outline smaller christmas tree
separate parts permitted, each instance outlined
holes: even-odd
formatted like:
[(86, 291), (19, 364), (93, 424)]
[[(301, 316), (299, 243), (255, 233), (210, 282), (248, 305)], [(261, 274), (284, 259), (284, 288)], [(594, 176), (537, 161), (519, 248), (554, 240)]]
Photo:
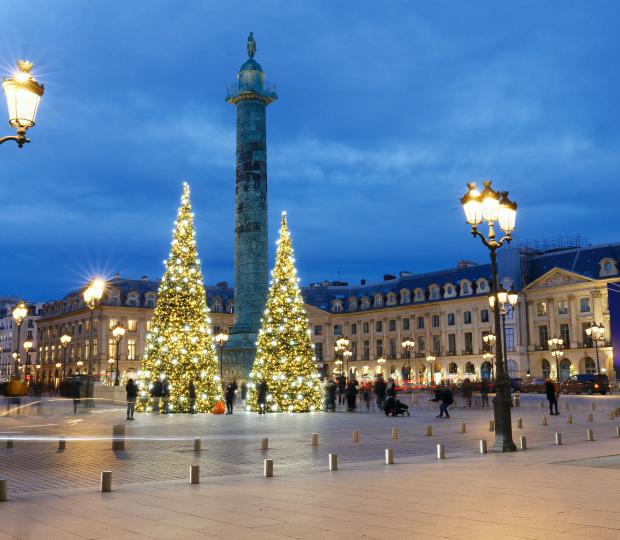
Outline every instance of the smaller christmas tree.
[(261, 328), (259, 332), (256, 357), (250, 378), (251, 382), (248, 403), (252, 410), (258, 411), (257, 388), (263, 379), (268, 384), (267, 405), (267, 412), (310, 412), (320, 409), (322, 393), (319, 384), (319, 378), (315, 363), (307, 316), (298, 281), (290, 233), (287, 226), (286, 213), (283, 211), (275, 265)]

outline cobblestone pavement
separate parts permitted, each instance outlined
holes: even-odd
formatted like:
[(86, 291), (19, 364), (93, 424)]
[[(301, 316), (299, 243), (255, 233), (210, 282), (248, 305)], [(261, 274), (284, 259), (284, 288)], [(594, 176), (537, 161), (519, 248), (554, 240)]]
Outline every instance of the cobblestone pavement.
[[(477, 452), (480, 439), (487, 439), (490, 448), (495, 436), (489, 429), (489, 420), (493, 418), (492, 409), (453, 407), (451, 420), (436, 419), (436, 406), (420, 396), (409, 417), (389, 418), (375, 411), (368, 411), (306, 414), (258, 415), (241, 411), (231, 415), (137, 415), (134, 422), (124, 422), (124, 409), (117, 404), (98, 403), (96, 409), (73, 416), (70, 401), (51, 399), (40, 404), (25, 402), (17, 415), (15, 409), (0, 416), (0, 478), (8, 478), (12, 493), (31, 493), (40, 491), (98, 486), (100, 470), (113, 470), (115, 485), (133, 484), (186, 479), (190, 463), (200, 464), (202, 477), (214, 477), (228, 475), (260, 474), (264, 457), (273, 458), (280, 472), (311, 472), (325, 467), (328, 453), (337, 453), (343, 466), (382, 460), (385, 448), (392, 447), (396, 456), (411, 457), (435, 455), (437, 443), (444, 444), (448, 455), (472, 456)], [(620, 396), (574, 396), (561, 398), (561, 416), (547, 416), (548, 426), (541, 426), (541, 417), (549, 411), (540, 405), (546, 403), (541, 395), (523, 395), (521, 408), (513, 408), (514, 439), (526, 434), (530, 449), (553, 447), (554, 432), (561, 432), (566, 448), (585, 440), (586, 428), (593, 428), (596, 440), (590, 444), (594, 448), (602, 441), (610, 441), (620, 455), (620, 439), (615, 438), (620, 419), (609, 419), (610, 412), (620, 405)], [(112, 424), (126, 423), (126, 451), (111, 451)], [(193, 438), (202, 438), (202, 452), (193, 453)], [(311, 433), (320, 433), (319, 447), (311, 446)], [(260, 450), (260, 439), (269, 437), (269, 451)], [(66, 436), (66, 450), (58, 450), (58, 436)], [(360, 443), (352, 442), (352, 430), (360, 431)], [(391, 427), (399, 428), (398, 440), (391, 440)], [(13, 448), (6, 448), (5, 437), (14, 438)], [(426, 436), (426, 425), (433, 425), (433, 437)], [(460, 422), (466, 422), (466, 433), (460, 433)], [(523, 419), (523, 429), (516, 428), (517, 418)], [(567, 424), (567, 414), (573, 415), (573, 424)], [(587, 420), (588, 414), (593, 414), (593, 423)]]

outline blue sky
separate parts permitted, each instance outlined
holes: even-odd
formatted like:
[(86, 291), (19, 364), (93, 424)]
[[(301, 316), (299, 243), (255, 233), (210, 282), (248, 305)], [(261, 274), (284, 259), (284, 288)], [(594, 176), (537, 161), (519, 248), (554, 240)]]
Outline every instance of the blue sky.
[(620, 240), (617, 227), (620, 116), (617, 23), (620, 3), (609, 1), (416, 2), (412, 1), (217, 2), (5, 0), (0, 5), (0, 70), (7, 75), (14, 61), (25, 56), (35, 62), (35, 75), (47, 88), (29, 146), (21, 150), (8, 142), (0, 148), (2, 257), (0, 293), (42, 300), (60, 297), (98, 271), (132, 277), (160, 277), (183, 180), (190, 182), (206, 282), (232, 281), (235, 132), (235, 108), (224, 101), (225, 91), (245, 58), (245, 37), (253, 30), (257, 43), (257, 59), (278, 88), (279, 100), (268, 109), (270, 243), (274, 245), (281, 209), (287, 209), (302, 281), (380, 279), (385, 272), (422, 272), (451, 267), (461, 257), (486, 262), (486, 254), (468, 234), (458, 201), (468, 181), (491, 178), (519, 203), (518, 234), (521, 239), (580, 233), (596, 243)]

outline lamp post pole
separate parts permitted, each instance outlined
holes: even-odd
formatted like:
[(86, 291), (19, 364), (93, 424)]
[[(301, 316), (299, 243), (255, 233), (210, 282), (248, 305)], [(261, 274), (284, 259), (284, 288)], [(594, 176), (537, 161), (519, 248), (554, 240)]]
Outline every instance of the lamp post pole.
[(348, 349), (350, 342), (346, 337), (341, 337), (336, 341), (336, 345), (334, 349), (336, 356), (336, 358), (341, 357), (346, 364), (346, 380), (350, 379), (349, 378), (349, 358), (352, 354)]
[(12, 315), (14, 319), (15, 323), (17, 327), (17, 337), (16, 356), (14, 357), (15, 363), (15, 376), (17, 379), (21, 379), (21, 376), (19, 372), (20, 356), (21, 337), (20, 336), (21, 330), (21, 326), (28, 313), (28, 309), (23, 301), (20, 301), (15, 307), (12, 311)]
[(120, 386), (120, 344), (124, 336), (126, 331), (124, 327), (119, 320), (112, 332), (116, 345), (115, 358), (116, 356), (116, 371), (114, 383), (114, 386)]
[(63, 381), (66, 377), (67, 354), (67, 349), (72, 339), (70, 335), (64, 334), (60, 339), (61, 344), (63, 351), (63, 366), (62, 373)]
[(223, 332), (219, 332), (215, 338), (217, 344), (219, 348), (219, 357), (220, 377), (220, 381), (223, 385), (223, 350), (224, 346), (228, 340), (229, 334)]
[(85, 406), (90, 408), (94, 407), (94, 403), (93, 399), (94, 395), (93, 367), (94, 363), (94, 311), (101, 300), (105, 290), (105, 281), (99, 278), (95, 278), (85, 290), (83, 294), (84, 301), (90, 311), (90, 331), (89, 352), (86, 397)]
[[(467, 222), (471, 227), (471, 234), (480, 239), (483, 244), (489, 251), (491, 263), (492, 285), (492, 294), (495, 304), (499, 306), (499, 281), (497, 261), (497, 251), (503, 244), (511, 241), (511, 234), (515, 227), (517, 205), (508, 199), (508, 192), (498, 192), (492, 189), (490, 181), (485, 181), (483, 191), (479, 192), (473, 183), (468, 185), (468, 190), (461, 202), (466, 215)], [(512, 435), (510, 383), (504, 365), (500, 313), (500, 309), (494, 309), (494, 321), (496, 341), (496, 395), (493, 400), (494, 408), (496, 441), (494, 446), (497, 451), (507, 452), (516, 450)], [(485, 220), (488, 225), (488, 235), (483, 235), (477, 228)], [(505, 235), (498, 240), (495, 231), (496, 222)]]
[(25, 351), (26, 355), (26, 365), (25, 374), (27, 377), (30, 373), (30, 364), (31, 366), (30, 357), (30, 352), (33, 348), (33, 344), (32, 340), (29, 339), (24, 342), (23, 347)]
[(597, 374), (601, 374), (600, 365), (599, 355), (598, 348), (598, 341), (604, 337), (605, 329), (602, 323), (597, 325), (596, 322), (593, 322), (590, 327), (585, 330), (587, 336), (591, 338), (594, 343), (595, 347), (597, 364)]
[(413, 350), (416, 342), (412, 339), (406, 338), (401, 345), (405, 351), (408, 362), (408, 379), (411, 380), (411, 353)]
[(560, 373), (559, 360), (564, 354), (562, 350), (563, 346), (563, 339), (554, 337), (548, 340), (548, 345), (551, 352), (554, 357), (556, 365), (556, 381), (560, 383)]

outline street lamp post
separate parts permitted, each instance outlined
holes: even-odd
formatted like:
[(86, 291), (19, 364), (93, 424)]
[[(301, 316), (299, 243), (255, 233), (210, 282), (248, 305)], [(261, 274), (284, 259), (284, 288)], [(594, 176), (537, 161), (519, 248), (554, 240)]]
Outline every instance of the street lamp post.
[(19, 366), (20, 360), (20, 344), (21, 346), (20, 338), (21, 326), (28, 313), (28, 310), (23, 300), (16, 305), (12, 311), (12, 315), (14, 319), (15, 323), (17, 327), (17, 342), (16, 355), (14, 356), (15, 362), (15, 373), (17, 378), (20, 379)]
[(406, 351), (406, 357), (408, 361), (408, 379), (411, 380), (411, 353), (414, 349), (415, 345), (415, 340), (407, 338), (401, 343), (402, 348)]
[(563, 347), (563, 339), (555, 337), (548, 340), (548, 345), (551, 352), (555, 360), (556, 366), (556, 379), (558, 383), (560, 380), (560, 375), (559, 360), (564, 356)]
[(350, 341), (345, 337), (340, 337), (336, 342), (334, 349), (337, 358), (342, 357), (343, 361), (346, 361), (346, 379), (349, 380), (349, 359), (353, 354), (349, 351), (349, 347)]
[(76, 364), (76, 365), (78, 369), (78, 374), (81, 374), (81, 369), (83, 365), (84, 364), (82, 360), (78, 360)]
[(33, 64), (29, 61), (21, 60), (17, 62), (18, 70), (12, 77), (3, 79), (3, 86), (7, 101), (9, 117), (9, 124), (16, 129), (18, 135), (0, 137), (0, 144), (11, 140), (16, 142), (19, 148), (30, 141), (26, 136), (27, 130), (35, 124), (35, 119), (40, 99), (44, 92), (44, 87), (34, 79), (30, 73)]
[[(507, 345), (506, 334), (506, 317), (509, 310), (514, 313), (515, 308), (518, 303), (518, 294), (513, 291), (506, 291), (501, 285), (498, 290), (497, 295), (502, 323), (503, 353), (506, 373), (509, 375), (508, 364)], [(495, 296), (491, 295), (489, 298), (489, 305), (494, 313), (496, 305), (495, 300)]]
[(112, 371), (114, 369), (114, 365), (116, 361), (115, 358), (110, 358), (108, 359), (109, 369), (109, 376), (108, 374), (108, 370), (106, 369), (106, 377), (110, 382)]
[(93, 367), (94, 361), (94, 311), (101, 300), (103, 296), (105, 288), (105, 281), (99, 278), (92, 280), (91, 284), (87, 287), (83, 293), (84, 301), (90, 311), (90, 334), (89, 349), (88, 368), (86, 394), (85, 406), (89, 407), (93, 407), (94, 403), (93, 399), (94, 395)]
[(60, 339), (61, 344), (63, 351), (63, 369), (62, 373), (63, 381), (66, 377), (67, 354), (67, 349), (72, 339), (70, 335), (66, 334), (63, 334)]
[(36, 370), (35, 379), (38, 384), (40, 378), (40, 374), (41, 364), (37, 363), (35, 366)]
[(120, 384), (119, 368), (120, 354), (120, 345), (121, 341), (124, 336), (126, 331), (124, 327), (119, 320), (116, 325), (112, 332), (114, 339), (116, 343), (116, 371), (114, 383), (114, 386), (119, 386)]
[(215, 339), (217, 344), (219, 348), (219, 353), (220, 375), (220, 381), (223, 382), (223, 348), (228, 340), (229, 336), (226, 332), (221, 332), (216, 335)]
[(482, 339), (484, 343), (488, 349), (482, 356), (484, 360), (489, 362), (491, 366), (491, 379), (495, 378), (494, 377), (493, 360), (494, 359), (493, 350), (496, 342), (496, 338), (494, 334), (490, 333), (483, 336)]
[[(468, 184), (468, 191), (461, 199), (467, 222), (471, 227), (471, 235), (479, 238), (490, 254), (492, 278), (492, 291), (496, 304), (499, 304), (498, 292), (499, 288), (499, 283), (497, 263), (497, 251), (503, 244), (511, 241), (511, 235), (515, 227), (517, 205), (508, 198), (508, 192), (498, 192), (491, 188), (491, 181), (485, 181), (483, 192), (478, 192), (475, 183)], [(496, 341), (496, 397), (493, 399), (496, 435), (495, 450), (507, 452), (517, 450), (512, 438), (510, 385), (507, 372), (504, 368), (500, 313), (497, 308), (494, 312), (494, 321)], [(477, 228), (483, 221), (487, 221), (488, 233), (485, 237)], [(496, 222), (505, 235), (498, 240), (495, 231)]]
[(59, 387), (60, 372), (59, 371), (62, 366), (63, 365), (59, 362), (58, 361), (55, 365), (56, 369), (55, 383), (54, 387), (55, 391), (57, 391)]
[(587, 335), (594, 343), (596, 352), (597, 368), (597, 373), (600, 374), (601, 373), (599, 357), (598, 346), (598, 341), (603, 339), (605, 332), (605, 328), (602, 323), (597, 325), (596, 322), (593, 322), (590, 327), (586, 328), (585, 331)]
[(338, 360), (335, 361), (335, 365), (338, 366), (337, 369), (341, 376), (342, 374), (343, 376), (343, 360), (338, 359)]
[(426, 361), (429, 365), (429, 369), (430, 375), (429, 379), (431, 384), (433, 383), (434, 375), (434, 368), (436, 357), (430, 354), (426, 356)]
[(377, 358), (377, 363), (379, 366), (379, 370), (382, 376), (384, 376), (385, 375), (383, 366), (386, 362), (386, 359), (382, 357), (381, 356), (378, 360)]
[(26, 367), (25, 374), (28, 375), (30, 374), (30, 352), (33, 348), (33, 344), (32, 340), (28, 339), (24, 342), (23, 347), (26, 353)]

